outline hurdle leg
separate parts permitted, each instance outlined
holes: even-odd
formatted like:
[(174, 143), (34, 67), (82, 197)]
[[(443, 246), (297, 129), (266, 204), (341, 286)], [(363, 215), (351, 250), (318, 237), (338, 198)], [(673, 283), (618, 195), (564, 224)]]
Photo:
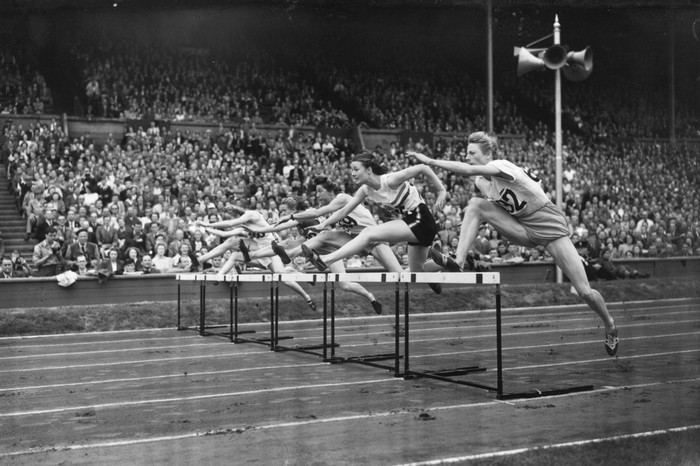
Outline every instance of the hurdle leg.
[(233, 329), (233, 321), (234, 317), (233, 306), (233, 287), (234, 287), (233, 283), (232, 283), (229, 288), (229, 332), (230, 330), (229, 337), (229, 342), (233, 342), (234, 338)]
[(502, 332), (501, 309), (501, 301), (500, 284), (496, 284), (496, 325), (497, 347), (497, 397), (500, 398), (503, 394), (503, 374), (502, 351)]
[(400, 374), (400, 317), (400, 284), (398, 281), (395, 285), (395, 365), (394, 376), (399, 378)]
[(333, 358), (335, 355), (336, 340), (335, 335), (335, 329), (336, 325), (335, 320), (335, 283), (331, 283), (331, 296), (330, 300), (331, 312), (331, 354)]
[[(327, 298), (327, 294), (328, 280), (324, 281), (323, 294), (323, 359), (324, 363), (329, 361), (327, 348), (328, 348), (328, 319)], [(331, 350), (331, 358), (333, 358), (334, 354), (333, 350)]]
[(178, 281), (177, 290), (177, 329), (180, 330), (184, 330), (181, 326), (181, 286), (179, 282)]
[(409, 291), (409, 283), (405, 283), (404, 300), (404, 364), (404, 377), (409, 376)]
[(206, 297), (205, 299), (206, 289), (205, 282), (201, 282), (200, 285), (200, 327), (199, 334), (204, 336), (205, 332), (205, 307)]
[(279, 306), (279, 281), (274, 281), (274, 277), (273, 279), (274, 296), (272, 298), (274, 302), (272, 308), (271, 325), (272, 323), (271, 332), (271, 350), (276, 352), (278, 341), (278, 328)]
[(234, 342), (237, 343), (239, 342), (238, 337), (238, 283), (233, 283), (234, 291)]

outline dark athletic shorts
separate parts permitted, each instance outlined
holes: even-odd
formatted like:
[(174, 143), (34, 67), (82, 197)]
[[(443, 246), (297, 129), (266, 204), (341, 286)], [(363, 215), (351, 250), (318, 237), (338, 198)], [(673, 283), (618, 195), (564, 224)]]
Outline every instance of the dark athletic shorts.
[(434, 239), (437, 233), (437, 226), (434, 218), (427, 206), (422, 202), (417, 208), (410, 212), (408, 212), (404, 215), (403, 219), (414, 234), (417, 240), (416, 242), (408, 242), (409, 245), (427, 246), (431, 246)]

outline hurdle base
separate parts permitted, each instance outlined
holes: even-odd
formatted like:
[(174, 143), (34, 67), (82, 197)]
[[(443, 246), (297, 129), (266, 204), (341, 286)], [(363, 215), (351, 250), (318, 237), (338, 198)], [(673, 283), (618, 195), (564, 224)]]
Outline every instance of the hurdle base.
[(483, 372), (488, 369), (482, 367), (476, 366), (468, 366), (466, 367), (462, 367), (450, 369), (442, 369), (434, 371), (416, 372), (412, 371), (406, 375), (405, 379), (419, 378), (423, 376), (427, 377), (430, 376), (451, 377), (465, 375), (475, 372)]
[[(219, 324), (215, 325), (205, 326), (203, 329), (199, 326), (178, 326), (177, 329), (179, 331), (190, 330), (199, 332), (200, 336), (212, 336), (221, 335), (230, 336), (230, 332), (226, 333), (210, 332), (206, 331), (209, 329), (225, 328), (229, 328), (231, 326), (228, 324)], [(248, 330), (237, 332), (240, 333), (255, 333), (255, 330)]]
[(335, 362), (369, 362), (393, 359), (397, 358), (395, 353), (387, 353), (385, 354), (381, 354), (361, 356), (356, 356), (340, 358), (334, 358), (338, 361)]
[(336, 343), (334, 344), (324, 344), (301, 346), (294, 347), (282, 346), (276, 346), (275, 351), (279, 352), (290, 351), (298, 352), (313, 355), (324, 358), (323, 352), (318, 351), (330, 348), (335, 348), (341, 345)]
[[(255, 339), (255, 341), (262, 342), (271, 342), (273, 339), (269, 337), (265, 337), (263, 338)], [(279, 336), (275, 339), (278, 340), (285, 340), (292, 339), (295, 337), (291, 336)]]
[[(234, 337), (233, 342), (237, 344), (240, 343), (251, 343), (260, 344), (268, 346), (272, 346), (272, 338), (268, 337), (258, 338), (250, 339), (252, 338), (240, 338)], [(293, 336), (280, 336), (276, 339), (278, 340), (293, 339)], [(253, 330), (251, 333), (255, 333)], [(239, 334), (244, 332), (238, 332)]]
[[(397, 357), (393, 352), (389, 354), (382, 354), (362, 356), (346, 357), (333, 357), (328, 359), (324, 359), (324, 362), (328, 362), (332, 364), (352, 363), (383, 369), (394, 372), (395, 377), (400, 377), (404, 374), (396, 373), (395, 365), (382, 364), (378, 361), (392, 360), (396, 361)], [(403, 355), (399, 355), (397, 359), (403, 359)]]
[(312, 345), (293, 347), (278, 347), (278, 349), (283, 350), (317, 350), (327, 348), (336, 348), (340, 346), (337, 342), (333, 344), (325, 344)]
[(540, 390), (534, 389), (530, 391), (518, 393), (510, 393), (497, 395), (497, 399), (502, 400), (524, 399), (528, 399), (549, 396), (553, 396), (579, 392), (592, 391), (595, 387), (592, 385), (585, 385), (583, 386), (577, 386), (558, 389)]

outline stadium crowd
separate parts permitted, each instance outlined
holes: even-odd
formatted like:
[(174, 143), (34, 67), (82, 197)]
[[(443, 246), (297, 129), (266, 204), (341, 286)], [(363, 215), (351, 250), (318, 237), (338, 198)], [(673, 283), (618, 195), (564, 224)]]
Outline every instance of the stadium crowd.
[[(298, 131), (299, 126), (330, 128), (353, 124), (344, 109), (373, 126), (418, 131), (466, 132), (484, 125), (485, 91), (476, 79), (464, 86), (464, 76), (454, 70), (427, 71), (418, 67), (349, 71), (315, 56), (305, 68), (316, 76), (313, 87), (296, 69), (282, 66), (257, 49), (235, 60), (222, 51), (215, 57), (192, 50), (167, 51), (124, 44), (107, 48), (77, 44), (72, 52), (87, 83), (85, 99), (91, 115), (125, 119), (146, 118), (154, 121), (148, 128), (133, 128), (98, 145), (88, 136), (69, 138), (57, 122), (20, 125), (7, 118), (2, 127), (2, 157), (19, 210), (26, 220), (26, 240), (36, 242), (32, 270), (39, 275), (53, 275), (67, 267), (87, 273), (109, 265), (112, 273), (166, 272), (214, 267), (218, 264), (199, 264), (197, 257), (218, 244), (218, 238), (207, 234), (196, 222), (229, 219), (232, 205), (260, 211), (273, 223), (285, 198), (294, 195), (303, 205), (315, 205), (314, 176), (322, 173), (342, 183), (348, 193), (355, 189), (346, 169), (349, 157), (361, 148), (324, 132)], [(614, 277), (635, 276), (610, 262), (620, 258), (700, 255), (700, 201), (693, 194), (700, 183), (697, 148), (633, 142), (632, 137), (662, 136), (668, 132), (654, 93), (648, 101), (628, 102), (613, 79), (598, 84), (613, 86), (609, 93), (585, 88), (580, 95), (567, 96), (567, 113), (576, 124), (566, 130), (564, 194), (572, 238), (593, 272), (612, 268)], [(511, 99), (496, 95), (496, 132), (525, 136), (502, 139), (503, 157), (532, 170), (552, 197), (555, 193), (553, 136), (542, 122), (529, 122)], [(52, 99), (44, 80), (23, 57), (2, 52), (1, 97), (12, 104), (3, 113), (44, 113), (40, 103)], [(475, 193), (467, 180), (439, 172), (448, 189), (448, 204), (436, 216), (440, 229), (434, 245), (452, 256), (456, 249), (463, 208)], [(525, 249), (508, 243), (485, 223), (471, 253), (480, 264), (551, 260), (544, 249)], [(412, 164), (405, 152), (416, 148), (411, 139), (406, 144), (376, 149), (392, 171)], [(427, 150), (434, 157), (459, 160), (466, 150), (462, 138), (438, 139)], [(156, 123), (161, 120), (201, 120), (220, 123), (215, 131), (179, 133)], [(697, 115), (684, 108), (677, 124), (683, 136), (697, 136)], [(525, 82), (517, 90), (531, 102), (546, 105), (549, 93)], [(373, 265), (372, 257), (352, 258), (348, 265)], [(395, 254), (405, 263), (405, 244), (394, 245)], [(278, 124), (275, 130), (258, 130), (256, 124)], [(429, 203), (435, 198), (424, 186), (418, 186)], [(388, 213), (376, 210), (377, 220), (386, 220)], [(646, 118), (629, 118), (641, 111)]]

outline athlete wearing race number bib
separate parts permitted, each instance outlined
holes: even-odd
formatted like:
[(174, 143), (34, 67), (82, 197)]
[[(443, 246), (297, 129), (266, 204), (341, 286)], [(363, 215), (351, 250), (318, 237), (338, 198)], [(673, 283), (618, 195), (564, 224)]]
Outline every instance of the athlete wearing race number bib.
[(488, 199), (472, 198), (465, 211), (461, 228), (456, 260), (458, 264), (464, 265), (468, 251), (472, 246), (482, 222), (488, 222), (505, 237), (512, 242), (525, 246), (544, 245), (557, 264), (571, 281), (578, 294), (601, 318), (606, 327), (605, 348), (610, 356), (616, 354), (618, 347), (618, 331), (601, 295), (590, 287), (581, 259), (569, 236), (566, 219), (561, 210), (552, 203), (537, 181), (521, 168), (507, 160), (493, 160), (499, 151), (495, 138), (483, 132), (476, 132), (469, 135), (466, 162), (432, 159), (420, 153), (410, 152), (419, 162), (475, 178), (475, 184)]

